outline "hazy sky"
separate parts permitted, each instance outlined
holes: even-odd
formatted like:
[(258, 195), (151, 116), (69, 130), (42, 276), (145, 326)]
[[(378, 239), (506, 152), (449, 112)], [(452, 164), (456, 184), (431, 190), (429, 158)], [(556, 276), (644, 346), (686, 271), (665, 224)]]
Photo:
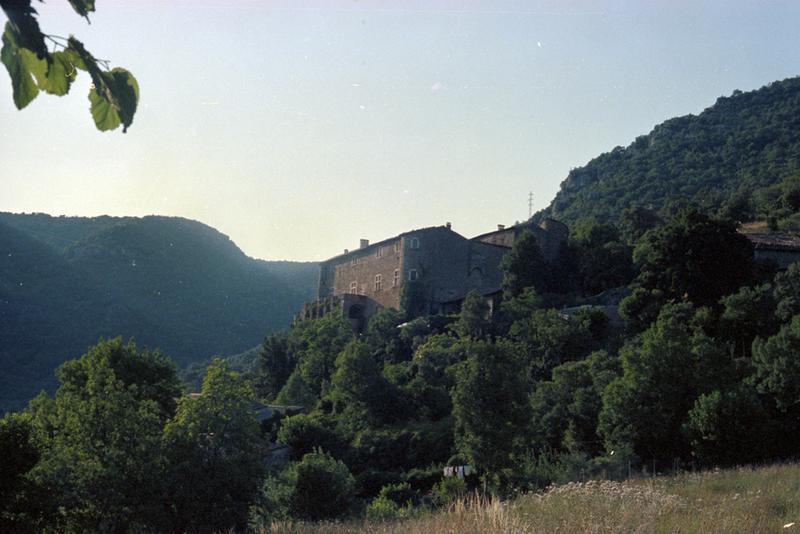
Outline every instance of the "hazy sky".
[(702, 111), (720, 96), (800, 74), (800, 2), (690, 1), (403, 1), (185, 1), (101, 0), (89, 26), (69, 9), (66, 0), (37, 4), (44, 32), (59, 35), (76, 34), (96, 56), (133, 71), (142, 90), (139, 108), (129, 133), (96, 131), (88, 111), (88, 74), (81, 74), (67, 97), (41, 95), (24, 111), (14, 109), (7, 72), (0, 73), (0, 211), (80, 215), (175, 215), (199, 220), (227, 234), (249, 255), (269, 259), (319, 260), (356, 246), (360, 237), (377, 240), (414, 228), (452, 222), (453, 229), (469, 237), (528, 217), (527, 194), (533, 190), (536, 210), (549, 203), (569, 170), (618, 145), (625, 145), (669, 117)]

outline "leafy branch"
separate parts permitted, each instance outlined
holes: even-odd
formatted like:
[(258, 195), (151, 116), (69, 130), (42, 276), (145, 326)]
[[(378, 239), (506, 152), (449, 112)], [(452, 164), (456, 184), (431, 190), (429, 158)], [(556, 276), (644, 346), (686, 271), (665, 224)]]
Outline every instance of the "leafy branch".
[[(101, 131), (114, 130), (122, 123), (124, 133), (132, 123), (139, 99), (138, 83), (130, 72), (121, 68), (109, 69), (109, 61), (95, 58), (74, 35), (66, 38), (60, 36), (44, 34), (39, 27), (36, 10), (31, 6), (31, 0), (0, 0), (0, 6), (8, 18), (2, 38), (0, 60), (6, 67), (11, 79), (15, 106), (19, 109), (26, 107), (41, 91), (59, 96), (67, 94), (80, 69), (88, 72), (93, 82), (88, 95), (91, 106), (90, 110), (96, 126)], [(95, 11), (94, 0), (68, 0), (74, 11), (88, 20), (88, 13)], [(47, 42), (52, 43), (53, 51), (48, 51)]]

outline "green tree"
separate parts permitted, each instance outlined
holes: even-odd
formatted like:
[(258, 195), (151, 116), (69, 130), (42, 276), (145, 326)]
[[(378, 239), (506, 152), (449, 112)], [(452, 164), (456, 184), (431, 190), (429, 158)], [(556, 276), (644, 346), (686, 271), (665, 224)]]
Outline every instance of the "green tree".
[(632, 279), (635, 274), (631, 257), (631, 250), (627, 245), (621, 242), (619, 232), (615, 226), (609, 223), (600, 223), (590, 218), (576, 225), (570, 237), (570, 243), (576, 263), (578, 285), (584, 294), (595, 294), (607, 289), (627, 285)]
[(350, 342), (336, 359), (336, 371), (333, 376), (329, 393), (327, 397), (340, 421), (348, 430), (355, 430), (370, 426), (375, 426), (385, 422), (390, 422), (405, 415), (397, 398), (397, 392), (383, 376), (381, 369), (365, 344), (355, 340)]
[(319, 414), (300, 414), (281, 420), (281, 425), (277, 435), (277, 441), (291, 447), (291, 456), (293, 460), (299, 460), (305, 455), (318, 449), (329, 453), (338, 458), (342, 458), (347, 450), (347, 444), (335, 427), (335, 422)]
[(176, 531), (219, 531), (229, 529), (243, 529), (247, 523), (249, 507), (255, 499), (263, 479), (265, 450), (260, 440), (260, 429), (253, 408), (254, 394), (252, 385), (240, 378), (238, 374), (228, 371), (221, 360), (216, 360), (209, 366), (200, 395), (180, 398), (175, 417), (164, 427), (163, 442), (171, 467), (165, 504), (171, 515), (172, 529)]
[(724, 308), (720, 318), (720, 337), (729, 340), (733, 345), (734, 354), (738, 357), (750, 358), (753, 340), (759, 335), (763, 337), (769, 336), (777, 332), (779, 324), (775, 316), (776, 304), (771, 285), (766, 284), (755, 287), (743, 287), (738, 292), (723, 298), (721, 302)]
[(24, 414), (6, 414), (0, 421), (0, 456), (3, 460), (0, 464), (0, 530), (4, 532), (22, 532), (28, 530), (38, 530), (42, 528), (43, 512), (46, 507), (44, 489), (29, 478), (29, 474), (39, 461), (41, 454), (38, 446), (35, 442), (35, 430), (28, 416)]
[(536, 238), (532, 231), (527, 230), (517, 237), (510, 252), (505, 255), (500, 266), (504, 272), (503, 283), (503, 290), (504, 298), (512, 298), (521, 294), (525, 288), (533, 287), (539, 293), (547, 292), (548, 287), (549, 267), (542, 253)]
[(571, 317), (566, 317), (554, 309), (548, 310), (536, 310), (528, 318), (515, 322), (510, 329), (507, 337), (523, 345), (526, 351), (530, 374), (535, 380), (549, 379), (551, 370), (562, 363), (580, 359), (601, 348), (605, 339), (607, 319), (603, 312), (596, 313), (591, 310), (582, 311)]
[(690, 440), (693, 456), (704, 465), (711, 466), (738, 465), (755, 462), (766, 458), (770, 449), (769, 441), (775, 437), (771, 431), (770, 417), (751, 385), (743, 384), (735, 388), (724, 392), (718, 390), (699, 396), (689, 414), (684, 430)]
[(634, 253), (634, 260), (641, 270), (635, 282), (638, 286), (648, 290), (658, 289), (662, 291), (668, 300), (688, 300), (699, 306), (716, 306), (720, 298), (733, 292), (753, 280), (753, 248), (748, 239), (737, 231), (733, 223), (712, 219), (697, 212), (683, 211), (672, 222), (660, 228), (647, 232), (639, 241)]
[(800, 411), (800, 315), (793, 317), (790, 323), (784, 325), (777, 334), (765, 340), (757, 337), (753, 344), (753, 363), (755, 367), (755, 380), (759, 391), (768, 395), (772, 398), (779, 409), (785, 411), (789, 410)]
[(621, 373), (618, 357), (610, 355), (603, 350), (592, 354), (584, 360), (565, 363), (553, 369), (552, 380), (538, 383), (531, 399), (533, 444), (540, 452), (546, 450), (569, 452), (583, 452), (593, 456), (601, 454), (603, 449), (601, 437), (597, 435), (598, 418), (602, 405), (602, 397), (605, 387)]
[(666, 305), (656, 321), (636, 340), (629, 343), (621, 350), (622, 376), (613, 381), (606, 389), (603, 396), (603, 406), (599, 419), (599, 428), (609, 450), (630, 445), (640, 458), (668, 462), (676, 458), (687, 458), (689, 454), (688, 443), (682, 431), (682, 427), (698, 396), (716, 389), (728, 387), (736, 380), (735, 370), (729, 355), (720, 344), (706, 335), (697, 323), (695, 309), (688, 303)]
[(296, 364), (292, 354), (290, 353), (288, 335), (281, 332), (267, 336), (263, 341), (259, 355), (259, 362), (257, 388), (259, 397), (268, 400), (273, 400), (288, 380)]
[(621, 236), (627, 244), (633, 246), (644, 233), (660, 225), (661, 221), (654, 211), (638, 206), (633, 206), (624, 209), (620, 215), (619, 222), (620, 232)]
[(264, 485), (261, 497), (254, 508), (253, 521), (258, 527), (278, 519), (294, 518), (299, 520), (316, 521), (340, 517), (349, 513), (354, 496), (355, 481), (345, 464), (335, 459), (325, 452), (318, 451), (306, 454), (300, 462), (293, 463), (279, 475), (268, 478)]
[(289, 338), (289, 351), (298, 362), (295, 371), (304, 385), (317, 397), (321, 395), (329, 383), (335, 368), (335, 362), (338, 355), (353, 338), (353, 334), (349, 321), (340, 313), (329, 313), (319, 319), (298, 323), (292, 328)]
[(777, 302), (775, 313), (780, 320), (784, 322), (788, 321), (795, 315), (800, 314), (800, 262), (796, 262), (789, 265), (785, 272), (778, 273), (775, 277), (775, 298)]
[(497, 477), (513, 465), (515, 455), (525, 443), (529, 420), (528, 397), (530, 386), (526, 376), (525, 367), (518, 349), (508, 342), (500, 341), (494, 345), (483, 341), (469, 343), (467, 359), (455, 368), (456, 383), (452, 393), (457, 448), (472, 465), (487, 472), (490, 477)]
[(369, 319), (367, 330), (364, 340), (379, 361), (398, 362), (410, 359), (411, 353), (410, 346), (401, 336), (401, 331), (398, 327), (403, 321), (403, 316), (400, 311), (390, 308), (385, 308), (380, 310)]
[[(121, 68), (108, 69), (107, 62), (97, 59), (87, 51), (81, 42), (71, 35), (68, 39), (42, 33), (30, 0), (0, 0), (0, 6), (8, 18), (2, 38), (3, 46), (0, 52), (0, 60), (5, 65), (11, 79), (14, 103), (18, 109), (24, 109), (41, 91), (60, 96), (67, 94), (80, 69), (89, 73), (93, 83), (88, 96), (91, 106), (91, 113), (97, 128), (102, 131), (115, 129), (122, 123), (124, 133), (132, 123), (139, 99), (138, 83), (131, 73)], [(69, 0), (70, 4), (78, 14), (88, 19), (88, 13), (94, 11), (94, 0)], [(48, 40), (59, 51), (49, 52), (47, 44)]]
[(480, 339), (486, 336), (489, 332), (491, 324), (489, 317), (489, 307), (487, 301), (475, 290), (471, 290), (465, 297), (460, 312), (458, 321), (452, 326), (454, 331), (462, 338)]
[(65, 363), (57, 372), (61, 384), (53, 400), (43, 394), (30, 402), (29, 411), (41, 443), (41, 458), (30, 474), (33, 480), (49, 490), (58, 506), (52, 521), (55, 530), (116, 532), (146, 528), (160, 527), (163, 518), (162, 505), (165, 462), (160, 441), (162, 427), (169, 414), (172, 401), (166, 396), (179, 394), (174, 368), (157, 353), (139, 352), (131, 341), (126, 346), (118, 339), (98, 343), (79, 359)]

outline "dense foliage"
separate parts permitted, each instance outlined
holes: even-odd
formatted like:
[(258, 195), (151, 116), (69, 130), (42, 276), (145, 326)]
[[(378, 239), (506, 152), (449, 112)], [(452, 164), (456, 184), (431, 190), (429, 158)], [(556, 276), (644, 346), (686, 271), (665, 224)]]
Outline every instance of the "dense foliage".
[(745, 221), (754, 211), (770, 217), (797, 210), (800, 184), (800, 78), (789, 78), (750, 92), (735, 91), (730, 97), (720, 97), (715, 104), (696, 116), (690, 115), (671, 119), (655, 127), (649, 134), (640, 136), (626, 148), (618, 147), (571, 171), (550, 206), (542, 214), (569, 223), (589, 216), (604, 221), (616, 221), (626, 209), (643, 208), (670, 217), (685, 205)]
[(42, 388), (54, 390), (53, 369), (67, 358), (80, 353), (103, 336), (108, 337), (122, 333), (149, 347), (159, 346), (180, 365), (206, 360), (214, 355), (232, 355), (255, 346), (265, 333), (287, 327), (298, 306), (314, 292), (316, 265), (254, 260), (246, 256), (224, 235), (200, 223), (178, 218), (51, 217), (46, 215), (16, 215), (0, 213), (0, 368), (0, 411), (21, 407)]
[[(622, 232), (612, 223), (581, 222), (558, 260), (543, 265), (523, 238), (513, 258), (534, 257), (534, 262), (507, 261), (507, 289), (558, 263), (566, 282), (515, 287), (493, 311), (477, 293), (468, 294), (458, 315), (408, 318), (398, 310), (383, 310), (373, 316), (364, 332), (354, 334), (350, 321), (336, 311), (267, 336), (258, 350), (248, 353), (249, 371), (240, 376), (216, 360), (208, 367), (200, 393), (181, 397), (174, 367), (163, 355), (114, 340), (100, 343), (79, 359), (61, 365), (56, 397), (38, 396), (23, 412), (8, 414), (0, 423), (0, 451), (16, 462), (3, 470), (1, 522), (9, 530), (25, 524), (43, 530), (240, 530), (286, 520), (323, 520), (358, 514), (377, 520), (411, 517), (427, 507), (442, 506), (473, 488), (501, 495), (588, 476), (622, 478), (633, 472), (734, 464), (784, 458), (797, 451), (800, 419), (800, 263), (776, 275), (753, 260), (753, 249), (731, 223), (694, 212), (683, 212), (641, 233), (633, 244), (622, 243)], [(622, 281), (628, 288), (608, 288)]]

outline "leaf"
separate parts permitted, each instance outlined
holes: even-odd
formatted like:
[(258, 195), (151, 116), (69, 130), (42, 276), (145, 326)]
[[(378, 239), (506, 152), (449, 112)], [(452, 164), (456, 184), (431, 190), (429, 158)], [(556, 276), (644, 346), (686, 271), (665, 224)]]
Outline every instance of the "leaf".
[(0, 60), (6, 67), (11, 78), (14, 102), (17, 109), (23, 109), (36, 97), (39, 91), (29, 67), (28, 61), (26, 61), (25, 53), (35, 56), (33, 53), (18, 46), (18, 34), (11, 22), (7, 22), (2, 38), (3, 46), (0, 52)]
[(68, 0), (70, 4), (77, 13), (81, 16), (89, 18), (87, 13), (95, 11), (95, 0)]
[(29, 69), (36, 79), (40, 89), (54, 95), (61, 96), (68, 93), (71, 84), (76, 78), (78, 65), (82, 64), (72, 51), (66, 50), (51, 54), (49, 68), (47, 61), (38, 59), (32, 52), (22, 49), (21, 53)]
[(139, 91), (137, 81), (126, 69), (116, 68), (111, 71), (101, 73), (106, 81), (105, 85), (108, 89), (107, 94), (111, 95), (110, 99), (104, 98), (97, 89), (97, 84), (89, 95), (92, 115), (98, 129), (102, 131), (113, 130), (123, 123), (123, 133), (125, 133), (132, 122), (137, 107)]
[(35, 16), (37, 12), (30, 4), (30, 0), (20, 0), (4, 1), (0, 0), (0, 5), (7, 16), (9, 21), (6, 27), (6, 31), (10, 26), (16, 35), (16, 43), (19, 48), (25, 48), (35, 53), (38, 58), (43, 59), (47, 58), (48, 52), (44, 39), (44, 35), (41, 31)]
[(137, 107), (139, 96), (138, 84), (132, 74), (123, 68), (116, 68), (108, 72), (102, 72), (93, 56), (84, 48), (82, 43), (71, 36), (68, 43), (68, 51), (77, 55), (81, 64), (75, 64), (80, 68), (85, 68), (91, 76), (94, 86), (89, 95), (92, 116), (98, 129), (102, 131), (112, 130), (123, 124), (123, 134), (131, 124)]

